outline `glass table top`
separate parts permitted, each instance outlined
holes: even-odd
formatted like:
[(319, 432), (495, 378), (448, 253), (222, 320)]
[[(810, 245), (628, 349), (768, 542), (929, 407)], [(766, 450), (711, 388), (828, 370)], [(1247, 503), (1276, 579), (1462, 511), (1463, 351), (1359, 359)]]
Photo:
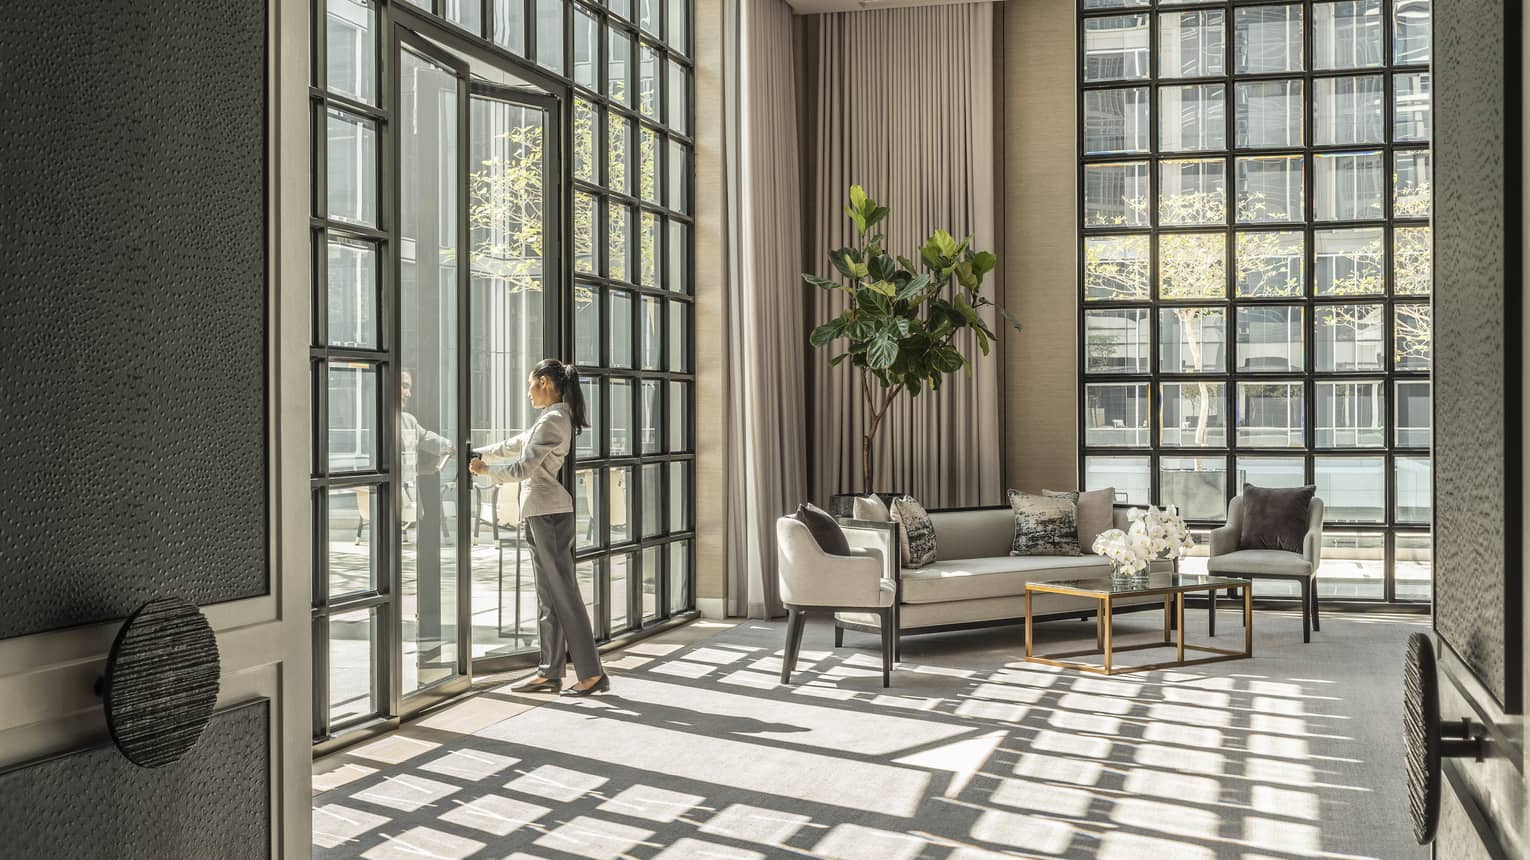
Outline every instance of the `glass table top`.
[(1046, 580), (1027, 584), (1027, 588), (1036, 587), (1063, 589), (1073, 592), (1101, 595), (1123, 595), (1181, 590), (1232, 587), (1241, 587), (1248, 584), (1248, 580), (1218, 576), (1168, 573), (1152, 573), (1133, 577), (1116, 579), (1108, 577)]

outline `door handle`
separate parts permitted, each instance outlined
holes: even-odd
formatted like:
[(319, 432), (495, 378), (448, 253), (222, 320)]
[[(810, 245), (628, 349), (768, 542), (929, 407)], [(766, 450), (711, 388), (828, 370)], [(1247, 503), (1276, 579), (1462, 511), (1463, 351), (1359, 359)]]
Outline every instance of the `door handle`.
[(1482, 733), (1469, 717), (1443, 722), (1440, 717), (1437, 663), (1431, 638), (1425, 633), (1412, 633), (1409, 639), (1404, 669), (1404, 715), (1405, 757), (1409, 805), (1416, 839), (1419, 845), (1429, 845), (1435, 838), (1439, 815), (1442, 759), (1450, 757), (1470, 757), (1482, 762), (1486, 744)]

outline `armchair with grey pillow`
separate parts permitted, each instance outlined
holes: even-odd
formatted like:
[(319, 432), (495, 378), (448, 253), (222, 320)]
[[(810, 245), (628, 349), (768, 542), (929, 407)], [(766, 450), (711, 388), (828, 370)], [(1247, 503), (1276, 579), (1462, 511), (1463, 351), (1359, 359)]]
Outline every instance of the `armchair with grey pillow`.
[[(1315, 496), (1315, 485), (1293, 488), (1264, 488), (1246, 484), (1242, 494), (1229, 501), (1226, 525), (1212, 530), (1208, 573), (1250, 579), (1279, 579), (1297, 582), (1301, 592), (1304, 642), (1310, 642), (1311, 630), (1320, 630), (1316, 583), (1316, 574), (1320, 564), (1324, 510), (1324, 502)], [(1213, 596), (1211, 632), (1214, 636), (1215, 600)]]

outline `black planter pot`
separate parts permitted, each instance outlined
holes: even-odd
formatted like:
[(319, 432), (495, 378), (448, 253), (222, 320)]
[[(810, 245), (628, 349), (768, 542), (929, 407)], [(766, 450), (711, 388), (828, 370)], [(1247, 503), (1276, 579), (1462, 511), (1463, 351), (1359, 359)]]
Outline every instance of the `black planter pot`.
[[(839, 518), (849, 518), (853, 516), (853, 504), (855, 497), (867, 495), (864, 493), (839, 493), (831, 496), (829, 512), (832, 516)], [(899, 492), (887, 492), (880, 491), (872, 493), (890, 507), (892, 500), (906, 494)]]

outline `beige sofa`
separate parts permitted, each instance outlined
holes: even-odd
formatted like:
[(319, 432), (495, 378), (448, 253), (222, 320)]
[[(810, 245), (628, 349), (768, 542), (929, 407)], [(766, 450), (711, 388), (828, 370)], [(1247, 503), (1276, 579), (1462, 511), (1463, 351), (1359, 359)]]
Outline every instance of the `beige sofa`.
[[(1009, 506), (930, 511), (936, 535), (936, 561), (923, 567), (904, 569), (900, 562), (898, 524), (846, 519), (839, 520), (852, 547), (879, 548), (884, 561), (884, 575), (896, 585), (896, 626), (898, 634), (925, 633), (1022, 622), (1025, 614), (1025, 583), (1044, 580), (1108, 577), (1111, 564), (1099, 555), (1061, 556), (1010, 556), (1015, 521)], [(1038, 620), (1093, 617), (1099, 608), (1095, 600), (1040, 592), (1033, 597), (1033, 616)], [(841, 644), (844, 629), (879, 632), (877, 616), (871, 613), (843, 612), (836, 614), (836, 644)], [(1112, 601), (1116, 610), (1162, 608), (1163, 597), (1159, 595)], [(1117, 506), (1113, 513), (1116, 528), (1127, 528), (1127, 506)], [(1153, 572), (1171, 572), (1172, 562), (1161, 560), (1153, 562)]]

